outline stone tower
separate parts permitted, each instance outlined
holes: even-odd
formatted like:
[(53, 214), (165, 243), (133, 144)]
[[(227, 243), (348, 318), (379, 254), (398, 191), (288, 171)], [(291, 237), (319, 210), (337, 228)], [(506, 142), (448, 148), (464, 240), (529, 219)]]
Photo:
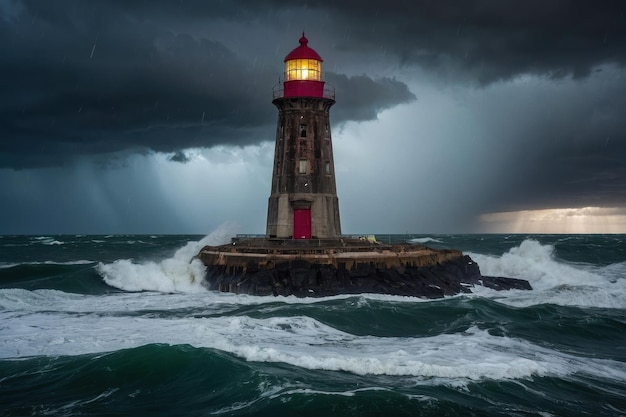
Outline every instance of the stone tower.
[(274, 89), (273, 103), (278, 109), (278, 118), (271, 194), (269, 198), (266, 235), (270, 238), (287, 238), (300, 239), (323, 238), (338, 238), (341, 234), (338, 200), (336, 187), (329, 116), (330, 107), (335, 103), (334, 89), (325, 86), (322, 76), (322, 59), (317, 52), (308, 46), (308, 40), (303, 34), (299, 41), (300, 45), (288, 54), (284, 60), (285, 66), (284, 81)]

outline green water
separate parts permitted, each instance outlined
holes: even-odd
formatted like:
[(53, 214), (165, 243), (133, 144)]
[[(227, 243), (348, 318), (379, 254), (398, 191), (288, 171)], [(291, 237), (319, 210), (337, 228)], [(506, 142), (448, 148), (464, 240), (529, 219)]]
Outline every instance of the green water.
[[(556, 236), (447, 235), (443, 236), (392, 236), (394, 240), (430, 238), (429, 246), (459, 248), (472, 255), (485, 273), (503, 272), (530, 280), (534, 290), (501, 293), (479, 288), (472, 294), (436, 300), (370, 295), (309, 299), (252, 297), (209, 292), (195, 278), (189, 255), (202, 245), (198, 236), (19, 236), (0, 239), (0, 415), (123, 416), (294, 415), (529, 416), (594, 415), (626, 415), (626, 248), (621, 236)], [(155, 288), (175, 288), (164, 292)]]

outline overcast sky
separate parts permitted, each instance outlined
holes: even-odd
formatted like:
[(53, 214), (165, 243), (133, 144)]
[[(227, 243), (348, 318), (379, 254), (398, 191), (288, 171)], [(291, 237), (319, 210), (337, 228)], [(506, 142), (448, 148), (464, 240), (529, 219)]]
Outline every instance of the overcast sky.
[(368, 1), (176, 0), (0, 0), (0, 234), (97, 233), (208, 233), (224, 223), (233, 224), (233, 233), (265, 233), (277, 110), (271, 103), (272, 89), (282, 75), (284, 57), (296, 46), (304, 29), (312, 47), (324, 58), (324, 79), (336, 88), (337, 104), (330, 110), (343, 233), (416, 233), (610, 231), (626, 233), (626, 1), (500, 0), (431, 1), (409, 0)]

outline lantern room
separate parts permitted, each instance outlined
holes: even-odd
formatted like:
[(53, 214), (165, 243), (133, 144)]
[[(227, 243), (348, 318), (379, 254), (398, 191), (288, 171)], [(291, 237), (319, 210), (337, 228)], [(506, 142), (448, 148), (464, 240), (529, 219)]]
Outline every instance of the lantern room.
[(285, 70), (283, 86), (283, 97), (324, 97), (324, 81), (322, 81), (322, 59), (316, 51), (308, 46), (308, 40), (303, 34), (299, 41), (300, 45), (289, 53), (284, 59), (285, 65)]

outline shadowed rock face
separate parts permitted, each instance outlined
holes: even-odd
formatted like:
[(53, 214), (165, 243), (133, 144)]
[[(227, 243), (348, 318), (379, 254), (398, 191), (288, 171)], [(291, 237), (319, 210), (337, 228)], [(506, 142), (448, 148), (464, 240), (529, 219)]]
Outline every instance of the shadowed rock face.
[(354, 263), (348, 269), (343, 262), (326, 263), (314, 262), (303, 259), (294, 259), (268, 264), (263, 257), (260, 266), (257, 258), (250, 260), (245, 266), (240, 263), (230, 264), (222, 258), (210, 256), (201, 257), (207, 266), (206, 283), (210, 289), (238, 294), (309, 297), (318, 297), (347, 294), (373, 293), (430, 298), (436, 298), (463, 293), (470, 293), (473, 286), (480, 285), (497, 290), (522, 289), (527, 290), (532, 289), (528, 281), (510, 278), (482, 276), (478, 265), (468, 256), (459, 253), (459, 257), (446, 255), (443, 261), (427, 262), (418, 266), (414, 264), (388, 266), (371, 261), (371, 256), (366, 257), (370, 262)]

